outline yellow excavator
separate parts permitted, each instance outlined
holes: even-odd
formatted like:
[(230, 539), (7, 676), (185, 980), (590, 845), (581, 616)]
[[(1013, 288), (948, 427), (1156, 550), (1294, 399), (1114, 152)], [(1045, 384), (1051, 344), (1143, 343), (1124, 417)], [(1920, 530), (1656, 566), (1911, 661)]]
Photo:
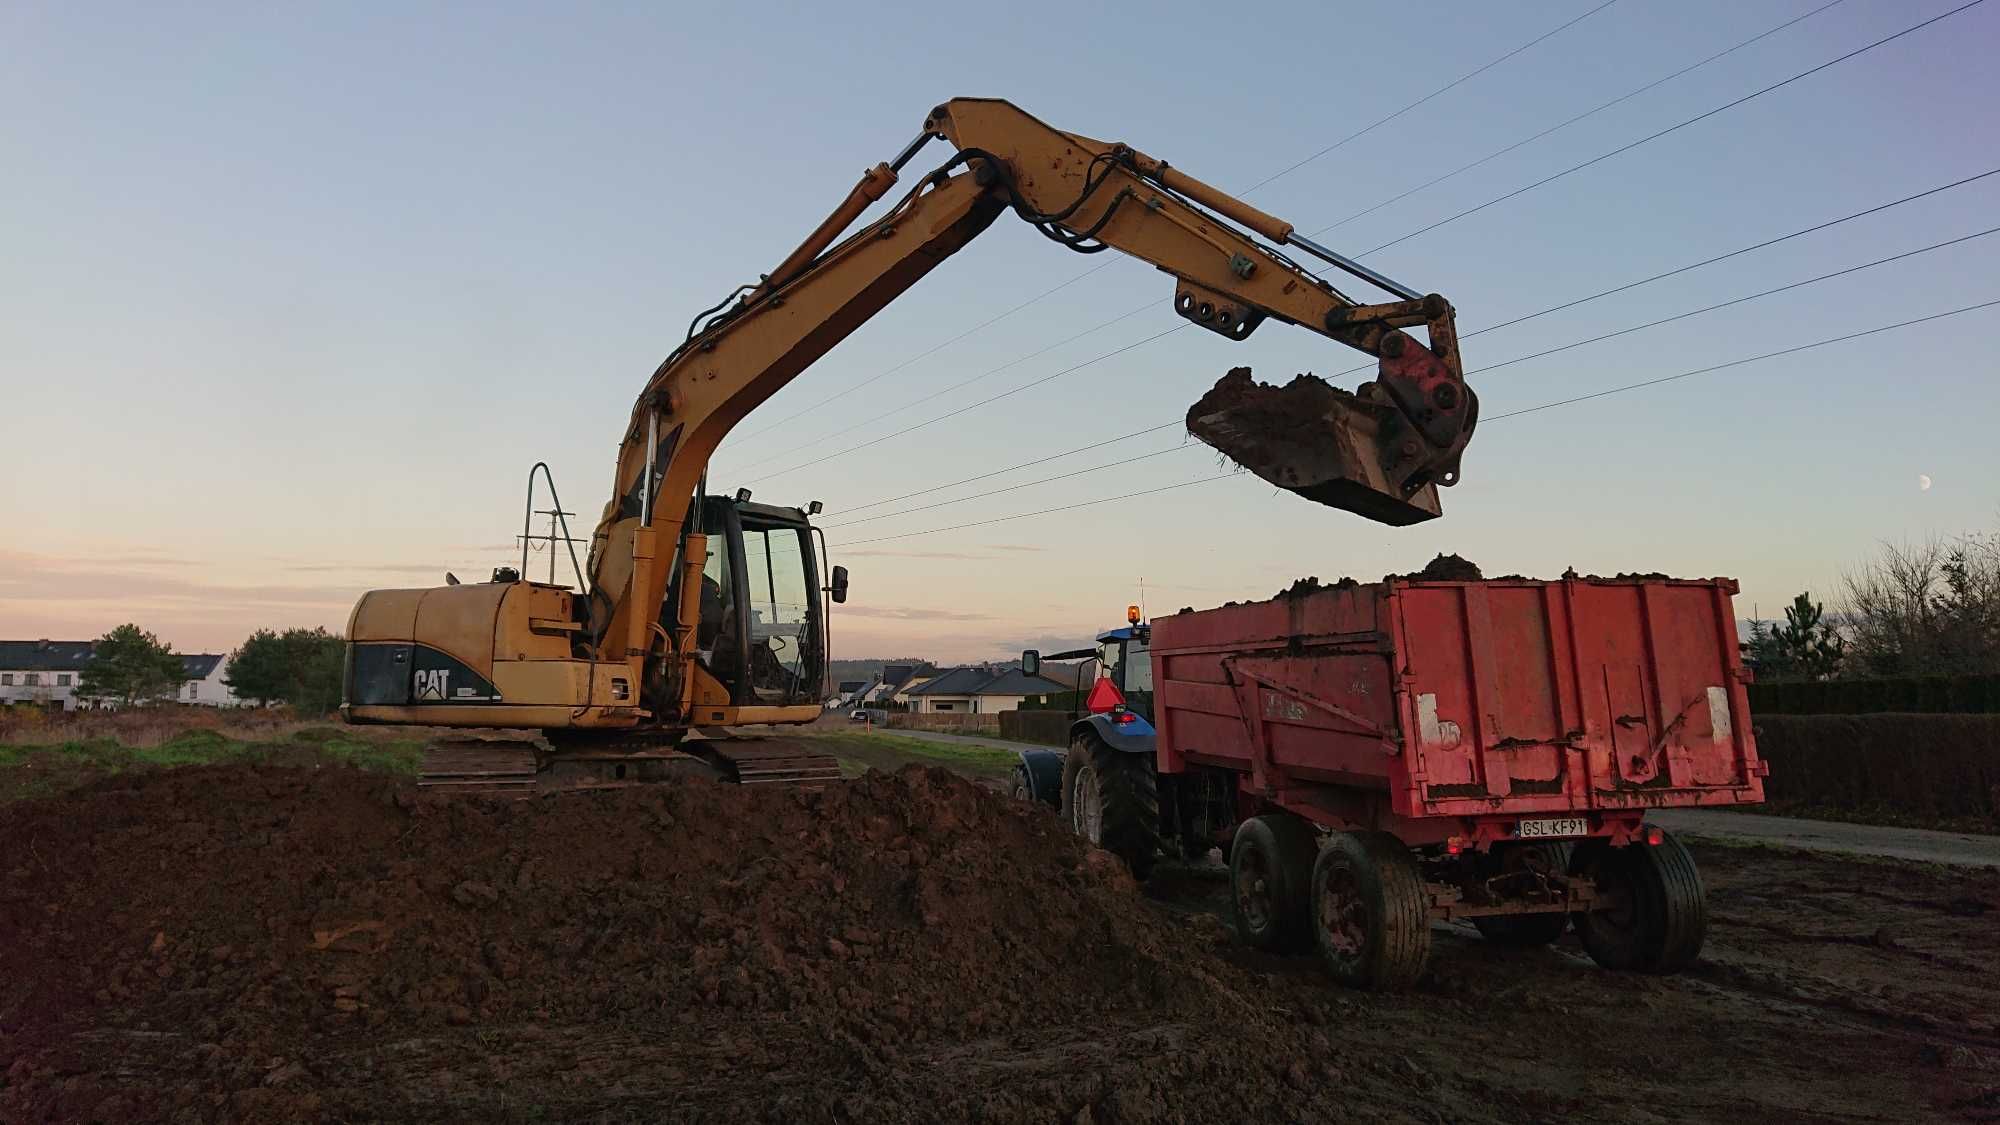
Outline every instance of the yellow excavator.
[[(1316, 244), (1288, 224), (1141, 151), (1052, 128), (1004, 100), (965, 98), (938, 105), (899, 155), (866, 171), (844, 201), (774, 270), (701, 314), (640, 392), (621, 442), (613, 488), (571, 588), (501, 567), (489, 582), (367, 592), (348, 621), (343, 714), (349, 722), (460, 727), (470, 736), (436, 742), (425, 758), (424, 783), (445, 788), (518, 789), (614, 784), (696, 773), (747, 783), (819, 783), (837, 776), (836, 764), (799, 739), (727, 737), (724, 727), (810, 723), (824, 712), (829, 604), (845, 601), (849, 581), (809, 522), (820, 506), (778, 507), (707, 487), (708, 459), (734, 425), (1009, 209), (1053, 241), (1080, 253), (1117, 249), (1172, 275), (1174, 310), (1194, 324), (1238, 341), (1275, 318), (1379, 357), (1378, 375), (1353, 395), (1306, 376), (1280, 391), (1233, 372), (1189, 412), (1189, 430), (1270, 483), (1383, 523), (1408, 524), (1439, 515), (1438, 488), (1457, 482), (1460, 455), (1477, 421), (1476, 397), (1464, 386), (1452, 307)], [(956, 150), (876, 219), (845, 235), (929, 141), (943, 139)], [(1300, 263), (1306, 256), (1386, 290), (1395, 301), (1361, 304)]]

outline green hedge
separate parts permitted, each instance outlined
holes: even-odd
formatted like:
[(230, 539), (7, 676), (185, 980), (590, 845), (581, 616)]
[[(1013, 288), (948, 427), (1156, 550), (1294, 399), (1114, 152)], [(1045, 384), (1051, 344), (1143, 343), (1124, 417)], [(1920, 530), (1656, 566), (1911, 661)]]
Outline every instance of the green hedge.
[(1990, 820), (2000, 824), (2000, 715), (1883, 713), (1859, 715), (1758, 715), (1755, 720), (1760, 755), (1771, 765), (1765, 795), (1772, 804), (1822, 807), (1852, 813), (1885, 813), (1897, 818)]
[(1899, 713), (2000, 714), (2000, 675), (1966, 675), (1949, 677), (1925, 677), (1756, 683), (1748, 687), (1752, 715), (1787, 714), (1813, 715)]
[(1080, 692), (1074, 691), (1057, 693), (1037, 698), (1031, 697), (1023, 701), (1019, 710), (1028, 711), (1054, 711), (1066, 713), (1072, 712), (1083, 713), (1087, 710), (1086, 705), (1088, 690)]
[(1001, 737), (1008, 740), (1056, 746), (1067, 746), (1070, 720), (1067, 712), (1023, 709), (999, 712)]

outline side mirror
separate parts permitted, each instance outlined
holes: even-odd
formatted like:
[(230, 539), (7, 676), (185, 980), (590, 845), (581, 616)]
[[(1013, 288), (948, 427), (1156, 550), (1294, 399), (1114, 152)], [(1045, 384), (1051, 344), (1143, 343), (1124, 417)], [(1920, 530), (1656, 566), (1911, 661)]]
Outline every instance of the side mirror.
[(1041, 663), (1041, 657), (1039, 651), (1034, 649), (1026, 649), (1021, 656), (1021, 670), (1025, 676), (1033, 677), (1040, 675)]
[(849, 576), (847, 568), (842, 565), (835, 565), (831, 572), (831, 583), (829, 589), (831, 600), (837, 604), (846, 602), (849, 585)]

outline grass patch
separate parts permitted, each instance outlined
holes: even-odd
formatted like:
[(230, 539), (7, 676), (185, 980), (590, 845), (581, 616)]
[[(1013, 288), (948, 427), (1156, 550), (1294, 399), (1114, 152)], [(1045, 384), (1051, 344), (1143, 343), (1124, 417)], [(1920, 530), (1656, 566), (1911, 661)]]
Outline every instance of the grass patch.
[(840, 732), (811, 735), (817, 740), (832, 744), (830, 751), (844, 760), (857, 760), (866, 765), (880, 766), (887, 760), (900, 760), (905, 763), (928, 763), (989, 775), (1010, 771), (1019, 761), (1017, 754), (1009, 750), (974, 744), (957, 744), (890, 734)]
[(389, 774), (414, 775), (420, 766), (421, 739), (363, 737), (334, 726), (300, 728), (284, 736), (256, 739), (234, 738), (214, 729), (183, 730), (157, 741), (147, 740), (135, 745), (107, 737), (72, 739), (60, 742), (0, 743), (0, 802), (59, 793), (100, 777), (135, 770), (235, 762), (303, 766), (337, 763)]

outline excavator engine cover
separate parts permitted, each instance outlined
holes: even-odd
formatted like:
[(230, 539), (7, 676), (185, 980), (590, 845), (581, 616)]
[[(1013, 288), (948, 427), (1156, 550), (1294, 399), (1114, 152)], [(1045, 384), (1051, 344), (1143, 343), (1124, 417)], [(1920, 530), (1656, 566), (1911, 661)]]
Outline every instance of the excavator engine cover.
[(1256, 383), (1249, 368), (1233, 368), (1187, 411), (1187, 431), (1264, 480), (1313, 501), (1389, 525), (1405, 526), (1441, 516), (1437, 485), (1429, 482), (1409, 490), (1392, 475), (1392, 467), (1403, 457), (1402, 445), (1415, 440), (1392, 403), (1351, 395), (1312, 375), (1300, 375), (1283, 387)]

